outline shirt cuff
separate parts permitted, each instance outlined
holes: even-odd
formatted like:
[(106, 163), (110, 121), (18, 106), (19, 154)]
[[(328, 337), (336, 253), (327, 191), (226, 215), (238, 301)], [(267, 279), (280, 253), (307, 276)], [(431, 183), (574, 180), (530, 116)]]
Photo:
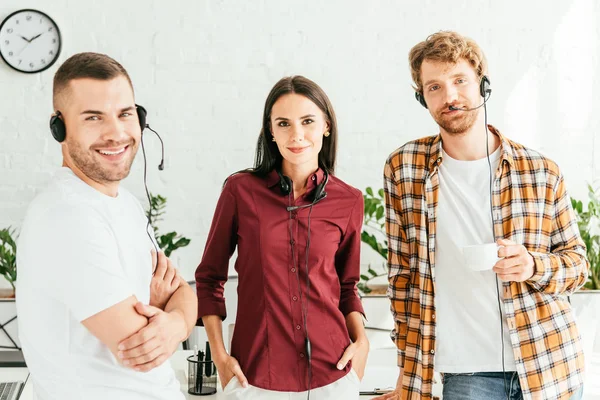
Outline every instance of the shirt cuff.
[(551, 260), (550, 259), (550, 255), (545, 253), (533, 252), (528, 252), (532, 257), (534, 261), (534, 272), (533, 276), (528, 279), (528, 281), (533, 282), (541, 282), (546, 274), (547, 268), (551, 268), (550, 264)]
[(339, 307), (340, 311), (346, 316), (352, 312), (356, 311), (360, 313), (366, 318), (361, 300), (356, 294), (351, 296), (344, 299), (341, 299)]
[(398, 367), (403, 368), (404, 366), (404, 360), (405, 356), (404, 351), (398, 349), (397, 354), (397, 363)]
[(227, 315), (224, 299), (223, 301), (208, 299), (210, 298), (198, 298), (198, 318), (195, 326), (203, 326), (202, 316), (212, 315), (216, 315), (220, 316), (223, 321)]
[(407, 330), (407, 323), (402, 324), (398, 322), (396, 322), (395, 329), (391, 333), (390, 337), (396, 346), (398, 359), (397, 360), (398, 366), (402, 368), (404, 367)]

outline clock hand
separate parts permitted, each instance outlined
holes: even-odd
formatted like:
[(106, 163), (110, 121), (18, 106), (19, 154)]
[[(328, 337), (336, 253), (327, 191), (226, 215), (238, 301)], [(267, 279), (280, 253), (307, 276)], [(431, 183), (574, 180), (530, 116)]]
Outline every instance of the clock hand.
[(29, 41), (27, 45), (21, 49), (21, 50), (17, 55), (17, 57), (21, 57), (20, 56), (24, 50), (28, 47), (31, 42)]
[(21, 38), (29, 43), (32, 41), (30, 40), (29, 40), (23, 36), (21, 35), (19, 35)]
[(43, 33), (41, 33), (33, 37), (30, 41), (31, 42), (41, 36)]

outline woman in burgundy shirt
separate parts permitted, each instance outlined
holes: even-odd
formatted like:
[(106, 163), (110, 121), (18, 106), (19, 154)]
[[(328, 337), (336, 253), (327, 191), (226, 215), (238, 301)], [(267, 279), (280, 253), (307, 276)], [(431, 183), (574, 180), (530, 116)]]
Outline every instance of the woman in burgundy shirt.
[[(214, 360), (226, 392), (233, 398), (280, 398), (283, 391), (319, 399), (358, 399), (359, 379), (363, 374), (369, 348), (362, 322), (364, 312), (356, 288), (359, 277), (359, 263), (363, 209), (363, 194), (333, 175), (336, 156), (337, 127), (335, 115), (329, 99), (319, 86), (303, 76), (282, 78), (272, 89), (266, 100), (254, 167), (231, 176), (227, 179), (218, 202), (202, 260), (196, 271), (199, 324), (206, 326)], [(226, 316), (223, 288), (227, 278), (229, 260), (237, 246), (238, 253), (235, 268), (238, 273), (238, 308), (230, 355), (226, 353), (222, 337), (222, 321)]]

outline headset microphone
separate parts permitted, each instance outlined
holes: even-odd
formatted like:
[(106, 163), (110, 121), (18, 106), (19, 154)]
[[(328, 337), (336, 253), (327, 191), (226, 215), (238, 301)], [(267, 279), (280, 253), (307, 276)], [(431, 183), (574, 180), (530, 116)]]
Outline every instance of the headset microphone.
[(299, 206), (290, 206), (286, 207), (286, 209), (289, 213), (289, 211), (294, 211), (300, 209), (311, 207), (320, 201), (326, 198), (327, 197), (327, 193), (326, 192), (322, 192), (322, 194), (318, 197), (320, 198), (315, 198), (313, 202), (310, 204)]
[(476, 107), (472, 108), (459, 108), (451, 105), (449, 106), (449, 110), (456, 111), (472, 111), (480, 108), (483, 106), (484, 106), (491, 96), (491, 89), (488, 89), (487, 93), (486, 91), (487, 96), (484, 99), (483, 103)]
[(149, 124), (146, 124), (145, 127), (149, 129), (151, 131), (157, 136), (160, 141), (161, 145), (161, 161), (158, 167), (159, 170), (164, 170), (164, 144), (162, 139), (158, 133), (151, 128)]

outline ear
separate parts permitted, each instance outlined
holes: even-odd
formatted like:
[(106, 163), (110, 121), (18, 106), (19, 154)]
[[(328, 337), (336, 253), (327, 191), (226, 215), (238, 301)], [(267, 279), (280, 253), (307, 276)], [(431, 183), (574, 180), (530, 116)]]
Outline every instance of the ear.
[(331, 123), (330, 125), (330, 123), (327, 119), (325, 122), (325, 131), (322, 133), (326, 133), (325, 132), (330, 130)]

